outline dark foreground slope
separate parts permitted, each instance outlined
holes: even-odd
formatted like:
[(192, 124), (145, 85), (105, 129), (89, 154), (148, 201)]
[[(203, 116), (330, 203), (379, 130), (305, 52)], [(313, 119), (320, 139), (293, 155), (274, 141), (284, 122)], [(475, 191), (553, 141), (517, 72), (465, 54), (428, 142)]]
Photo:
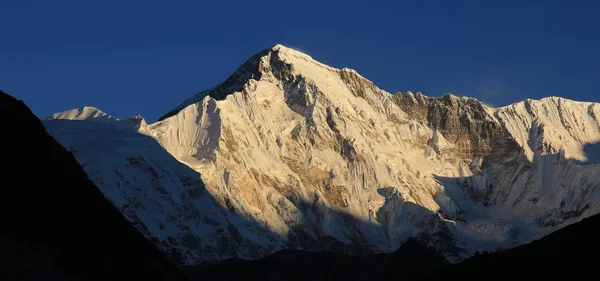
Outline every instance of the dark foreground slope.
[(364, 256), (351, 256), (343, 254), (330, 252), (312, 252), (296, 250), (285, 250), (262, 259), (252, 261), (239, 259), (226, 260), (215, 263), (198, 265), (186, 269), (192, 280), (308, 280), (316, 281), (321, 280), (394, 280), (416, 280), (434, 270), (440, 270), (450, 266), (449, 262), (433, 248), (425, 247), (414, 239), (410, 239), (394, 253), (388, 254), (380, 254)]
[(233, 259), (210, 264), (197, 265), (186, 269), (192, 280), (216, 279), (221, 280), (403, 280), (531, 280), (553, 280), (557, 277), (573, 280), (595, 280), (600, 272), (598, 253), (600, 253), (600, 215), (596, 215), (564, 228), (529, 244), (500, 252), (479, 254), (458, 264), (450, 265), (435, 249), (426, 247), (413, 239), (409, 239), (402, 247), (392, 254), (381, 254), (365, 256), (349, 256), (344, 254), (287, 250), (262, 259), (253, 261)]
[(42, 124), (24, 103), (0, 91), (0, 152), (2, 164), (0, 171), (0, 280), (184, 280), (183, 275), (113, 207), (90, 181), (74, 157), (48, 134)]
[(500, 252), (479, 254), (445, 271), (441, 271), (426, 280), (508, 280), (512, 279), (525, 280), (553, 280), (557, 277), (563, 277), (569, 280), (594, 280), (599, 278), (600, 268), (600, 215), (595, 215), (554, 232), (547, 236), (528, 244)]

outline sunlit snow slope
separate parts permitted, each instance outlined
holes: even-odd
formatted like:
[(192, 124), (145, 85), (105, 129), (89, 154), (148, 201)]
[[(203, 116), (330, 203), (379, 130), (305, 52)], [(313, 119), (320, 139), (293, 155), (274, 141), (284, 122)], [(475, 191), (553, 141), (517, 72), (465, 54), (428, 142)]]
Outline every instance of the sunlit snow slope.
[(64, 111), (53, 114), (50, 118), (53, 119), (83, 120), (92, 120), (96, 122), (105, 123), (111, 123), (119, 120), (119, 119), (111, 116), (94, 107), (86, 106), (81, 108)]
[[(126, 162), (131, 155), (169, 159), (171, 155), (185, 165), (163, 163), (154, 168), (185, 172), (186, 178), (202, 180), (213, 203), (203, 203), (194, 210), (244, 218), (244, 224), (228, 223), (224, 236), (251, 242), (267, 228), (270, 234), (251, 251), (190, 251), (183, 242), (175, 243), (187, 262), (233, 256), (256, 258), (281, 247), (339, 251), (357, 254), (396, 250), (410, 235), (437, 248), (452, 260), (460, 260), (479, 250), (489, 250), (521, 244), (600, 211), (600, 168), (598, 158), (600, 104), (579, 102), (553, 97), (537, 100), (528, 100), (501, 108), (491, 108), (474, 99), (450, 95), (434, 98), (408, 92), (393, 94), (383, 91), (351, 69), (336, 69), (316, 61), (309, 56), (278, 44), (253, 56), (222, 84), (189, 99), (153, 124), (146, 124), (141, 118), (118, 121), (113, 133), (105, 132), (115, 141), (107, 142), (90, 139), (88, 128), (95, 128), (87, 122), (81, 124), (48, 122), (51, 132), (66, 148), (70, 145), (88, 147), (86, 151), (75, 155), (105, 195), (118, 205), (121, 196), (110, 191), (122, 180), (114, 176), (115, 171), (129, 178), (138, 172)], [(134, 193), (129, 186), (120, 188), (134, 199), (149, 198), (129, 208), (130, 212), (154, 208), (156, 215), (180, 217), (179, 201), (156, 201), (152, 178), (138, 184), (143, 193)], [(179, 227), (166, 232), (156, 229), (139, 218), (147, 235), (180, 241), (186, 232)], [(168, 194), (184, 188), (177, 176), (168, 175), (163, 186)], [(131, 145), (135, 152), (130, 151), (126, 142), (138, 137), (150, 142), (154, 138), (169, 154), (154, 146)], [(203, 241), (212, 241), (217, 230), (192, 232)], [(74, 113), (62, 113), (49, 119), (85, 119)], [(205, 223), (193, 214), (188, 219), (202, 228)], [(121, 136), (117, 128), (137, 131)], [(250, 230), (240, 230), (241, 225), (251, 225)], [(239, 247), (250, 247), (250, 243), (239, 243)]]

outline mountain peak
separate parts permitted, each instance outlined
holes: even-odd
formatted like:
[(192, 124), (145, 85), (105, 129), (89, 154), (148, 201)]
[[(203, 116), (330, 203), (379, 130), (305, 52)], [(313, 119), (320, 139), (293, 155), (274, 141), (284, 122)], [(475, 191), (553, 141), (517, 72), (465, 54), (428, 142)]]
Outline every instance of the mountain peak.
[(114, 122), (120, 120), (117, 118), (109, 115), (97, 108), (92, 106), (84, 106), (84, 107), (73, 109), (55, 113), (44, 119), (51, 120), (55, 119), (76, 120), (82, 120), (99, 122), (106, 123)]
[(303, 52), (293, 48), (285, 46), (281, 44), (277, 44), (271, 48), (271, 51), (274, 52), (282, 54), (290, 55), (295, 57), (307, 60), (314, 60), (311, 56)]
[(261, 51), (253, 55), (247, 60), (232, 74), (222, 83), (207, 90), (201, 92), (184, 101), (184, 102), (163, 116), (159, 118), (158, 122), (176, 114), (181, 110), (188, 106), (202, 101), (207, 95), (216, 100), (222, 100), (232, 93), (244, 91), (255, 81), (259, 81), (263, 78), (290, 81), (299, 75), (305, 78), (314, 80), (318, 80), (328, 73), (333, 73), (340, 76), (343, 81), (352, 81), (372, 87), (375, 84), (359, 74), (355, 70), (348, 68), (338, 69), (317, 61), (307, 54), (298, 50), (279, 44), (277, 44), (272, 47)]
[(292, 52), (298, 52), (298, 51), (293, 49), (293, 48), (285, 46), (286, 45), (280, 44), (276, 44), (270, 49), (274, 51)]

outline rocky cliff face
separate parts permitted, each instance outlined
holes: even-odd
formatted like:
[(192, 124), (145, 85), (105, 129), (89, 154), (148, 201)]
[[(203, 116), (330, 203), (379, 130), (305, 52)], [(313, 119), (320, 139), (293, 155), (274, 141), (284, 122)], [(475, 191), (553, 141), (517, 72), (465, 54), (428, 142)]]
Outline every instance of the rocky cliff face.
[[(393, 251), (411, 236), (439, 249), (451, 260), (460, 260), (479, 250), (517, 245), (598, 212), (600, 185), (594, 147), (600, 140), (599, 120), (600, 108), (598, 104), (577, 102), (553, 97), (537, 101), (530, 100), (500, 108), (491, 108), (474, 99), (446, 95), (438, 99), (410, 93), (393, 95), (382, 90), (353, 70), (329, 67), (300, 52), (278, 45), (254, 56), (222, 84), (192, 97), (155, 123), (142, 126), (135, 130), (157, 140), (169, 154), (200, 174), (207, 191), (220, 208), (272, 233), (272, 237), (254, 245), (262, 251), (235, 251), (239, 257), (254, 258), (283, 247), (316, 250), (331, 250), (357, 254)], [(216, 251), (212, 256), (189, 254), (189, 261), (226, 257), (234, 253)], [(263, 233), (253, 230), (228, 233), (224, 237), (236, 235), (243, 238)], [(191, 235), (202, 237), (212, 235), (191, 231)], [(105, 185), (115, 180), (100, 176)], [(231, 222), (231, 230), (242, 226)]]
[[(457, 160), (469, 165), (471, 176), (464, 175), (453, 179), (445, 178), (441, 182), (458, 185), (474, 203), (480, 203), (489, 210), (501, 215), (504, 221), (512, 217), (524, 217), (541, 227), (556, 226), (580, 217), (597, 213), (597, 209), (590, 211), (597, 197), (591, 194), (599, 185), (598, 179), (588, 174), (599, 168), (594, 161), (597, 154), (597, 145), (599, 137), (597, 113), (599, 104), (577, 102), (555, 97), (546, 98), (538, 101), (530, 100), (500, 108), (490, 108), (475, 99), (456, 97), (448, 94), (440, 98), (431, 98), (418, 94), (407, 93), (394, 95), (398, 104), (414, 118), (436, 130), (451, 143), (436, 151), (449, 161)], [(523, 226), (507, 226), (510, 237), (523, 236)], [(461, 219), (462, 210), (452, 219)]]

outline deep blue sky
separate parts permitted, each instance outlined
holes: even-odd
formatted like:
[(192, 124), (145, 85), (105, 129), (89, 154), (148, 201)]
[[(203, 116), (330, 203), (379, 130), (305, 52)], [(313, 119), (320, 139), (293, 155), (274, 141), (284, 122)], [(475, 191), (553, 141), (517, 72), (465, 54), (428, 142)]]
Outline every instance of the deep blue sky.
[(412, 90), (436, 97), (447, 92), (479, 98), (493, 105), (504, 105), (518, 100), (554, 95), (580, 100), (600, 101), (600, 1), (325, 1), (129, 1), (0, 0), (0, 88), (25, 101), (39, 117), (43, 117), (57, 111), (89, 105), (95, 106), (112, 115), (123, 118), (139, 113), (151, 122), (193, 94), (221, 82), (252, 54), (279, 43), (304, 51), (314, 58), (332, 66), (353, 68), (389, 92)]

